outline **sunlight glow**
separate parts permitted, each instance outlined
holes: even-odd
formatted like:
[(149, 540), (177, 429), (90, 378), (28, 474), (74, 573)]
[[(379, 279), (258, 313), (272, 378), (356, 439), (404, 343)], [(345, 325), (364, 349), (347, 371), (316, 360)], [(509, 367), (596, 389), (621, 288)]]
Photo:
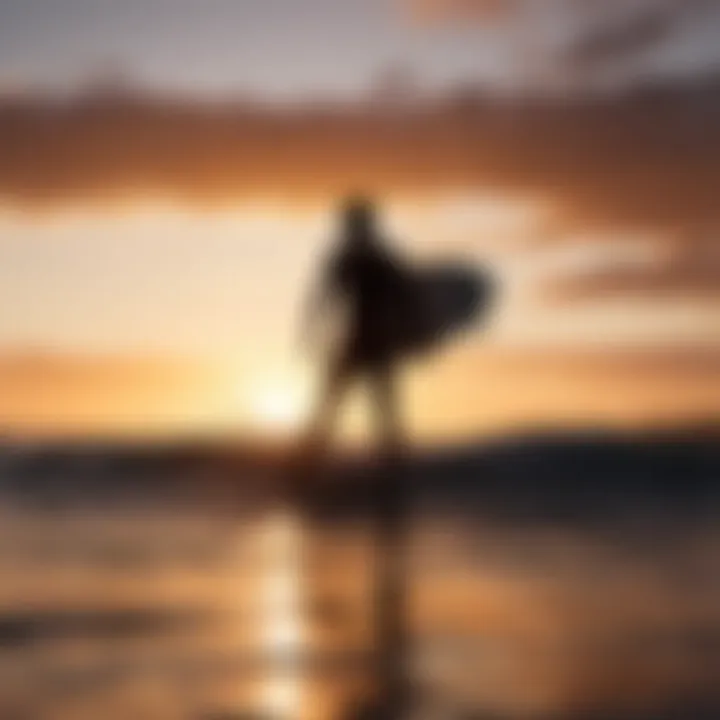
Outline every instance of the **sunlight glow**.
[(299, 378), (287, 376), (281, 373), (269, 374), (263, 378), (254, 382), (247, 392), (249, 400), (249, 410), (252, 422), (260, 429), (275, 432), (285, 432), (295, 430), (301, 426), (306, 417), (309, 404), (309, 393)]

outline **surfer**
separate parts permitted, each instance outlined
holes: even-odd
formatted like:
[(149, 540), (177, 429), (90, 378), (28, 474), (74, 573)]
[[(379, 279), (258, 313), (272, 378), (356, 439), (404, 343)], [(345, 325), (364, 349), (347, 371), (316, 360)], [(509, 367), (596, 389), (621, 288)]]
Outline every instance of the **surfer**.
[(398, 367), (402, 361), (441, 349), (451, 337), (482, 317), (486, 319), (494, 303), (495, 283), (489, 271), (454, 263), (416, 267), (391, 249), (380, 229), (374, 204), (367, 199), (353, 198), (344, 203), (340, 212), (340, 238), (323, 270), (309, 314), (306, 330), (314, 330), (319, 316), (330, 306), (342, 306), (345, 311), (345, 331), (341, 340), (330, 350), (319, 402), (312, 422), (308, 446), (322, 451), (333, 428), (340, 405), (352, 383), (361, 377), (369, 382), (379, 430), (385, 449), (391, 451), (401, 449), (403, 438), (397, 396)]
[(323, 447), (332, 431), (340, 405), (352, 383), (359, 378), (366, 379), (372, 389), (373, 404), (382, 441), (386, 449), (393, 450), (400, 448), (402, 437), (396, 391), (397, 359), (400, 310), (408, 293), (408, 274), (402, 261), (389, 247), (379, 230), (376, 210), (370, 199), (354, 198), (345, 202), (341, 209), (339, 241), (324, 269), (308, 318), (311, 331), (321, 311), (331, 304), (341, 303), (345, 309), (346, 325), (342, 340), (331, 350), (318, 406), (311, 426), (310, 445), (317, 450)]
[[(399, 364), (406, 358), (440, 347), (452, 332), (466, 326), (490, 297), (490, 284), (474, 272), (455, 266), (424, 268), (413, 267), (391, 249), (379, 229), (375, 207), (366, 199), (351, 199), (340, 210), (340, 238), (323, 270), (310, 310), (308, 331), (315, 329), (319, 315), (331, 305), (343, 304), (345, 312), (345, 333), (330, 353), (307, 447), (314, 460), (324, 451), (341, 403), (352, 382), (362, 377), (369, 382), (384, 450), (392, 461), (375, 488), (378, 517), (377, 536), (378, 546), (376, 616), (379, 644), (377, 668), (380, 682), (379, 704), (361, 708), (362, 717), (401, 717), (410, 695), (405, 663), (408, 640), (403, 561), (407, 512), (402, 471), (397, 461), (404, 441), (399, 414), (396, 383)], [(305, 489), (302, 481), (294, 487)], [(298, 476), (307, 481), (304, 471)]]

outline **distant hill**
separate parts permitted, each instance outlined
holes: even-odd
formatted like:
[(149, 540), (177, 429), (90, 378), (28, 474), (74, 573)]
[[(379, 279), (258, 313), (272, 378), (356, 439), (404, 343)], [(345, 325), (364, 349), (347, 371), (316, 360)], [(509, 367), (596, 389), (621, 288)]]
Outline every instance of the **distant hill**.
[[(669, 516), (712, 513), (720, 510), (720, 446), (717, 425), (707, 424), (652, 433), (625, 434), (601, 431), (534, 433), (469, 445), (417, 451), (402, 466), (400, 479), (413, 506), (445, 512), (557, 520), (590, 519), (620, 512), (659, 513)], [(294, 478), (286, 454), (274, 448), (249, 444), (232, 446), (207, 444), (154, 446), (112, 445), (5, 445), (0, 451), (0, 492), (5, 499), (33, 503), (74, 503), (198, 501), (240, 504), (266, 502), (281, 495)], [(378, 460), (356, 458), (337, 459), (316, 478), (304, 497), (309, 506), (330, 516), (370, 512), (375, 500), (374, 492), (389, 471)]]

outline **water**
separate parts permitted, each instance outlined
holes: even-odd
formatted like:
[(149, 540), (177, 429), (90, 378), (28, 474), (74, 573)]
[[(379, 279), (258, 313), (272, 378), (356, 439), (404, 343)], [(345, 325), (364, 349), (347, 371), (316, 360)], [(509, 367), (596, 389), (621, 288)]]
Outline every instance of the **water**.
[[(320, 597), (321, 587), (331, 596), (339, 577), (310, 558), (303, 544), (310, 540), (299, 516), (283, 508), (246, 509), (241, 520), (219, 508), (175, 506), (167, 510), (139, 505), (121, 507), (31, 509), (5, 506), (0, 537), (0, 716), (79, 720), (86, 717), (209, 718), (244, 717), (243, 712), (271, 718), (336, 717), (357, 679), (353, 668), (338, 673), (331, 664), (348, 662), (345, 656), (368, 648), (343, 648), (346, 629), (319, 625), (313, 636), (313, 614), (334, 613), (334, 599)], [(315, 590), (308, 587), (308, 577), (318, 577)], [(338, 693), (335, 677), (344, 688)]]
[[(269, 484), (258, 470), (189, 482), (187, 471), (156, 469), (134, 483), (99, 471), (82, 478), (6, 469), (0, 525), (0, 717), (39, 720), (126, 719), (130, 718), (206, 720), (264, 717), (310, 720), (345, 718), (376, 688), (374, 574), (378, 556), (369, 509), (338, 492), (338, 505), (312, 515), (257, 489)], [(531, 464), (544, 480), (541, 501), (515, 480), (507, 458), (452, 467), (452, 463), (410, 478), (411, 511), (406, 557), (408, 600), (405, 617), (412, 639), (407, 662), (417, 700), (432, 717), (560, 718), (657, 718), (669, 708), (692, 709), (692, 718), (717, 701), (714, 673), (720, 654), (720, 539), (712, 458), (693, 446), (686, 456), (696, 464), (681, 496), (661, 488), (657, 472), (645, 490), (614, 467), (615, 481), (556, 492), (537, 458)], [(576, 472), (586, 475), (598, 471), (576, 462)], [(494, 477), (499, 466), (506, 470), (501, 483)], [(527, 453), (512, 462), (528, 465)]]

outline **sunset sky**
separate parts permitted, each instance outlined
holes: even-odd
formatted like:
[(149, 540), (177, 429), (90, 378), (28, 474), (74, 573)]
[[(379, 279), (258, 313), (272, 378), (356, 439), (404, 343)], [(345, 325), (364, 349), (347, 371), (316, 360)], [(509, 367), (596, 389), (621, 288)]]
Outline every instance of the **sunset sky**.
[(690, 74), (720, 60), (716, 38), (720, 22), (718, 3), (712, 0), (301, 0), (50, 0), (5, 0), (0, 8), (0, 80), (6, 87), (66, 89), (116, 73), (157, 90), (208, 94), (245, 92), (282, 99), (332, 95), (347, 96), (365, 92), (377, 74), (397, 65), (407, 68), (423, 86), (441, 88), (454, 81), (489, 83), (494, 86), (516, 87), (529, 81), (540, 82), (560, 70), (577, 72), (580, 66), (606, 67), (611, 75), (632, 78), (652, 72), (665, 75)]
[[(411, 368), (407, 389), (409, 422), (418, 435), (460, 437), (525, 424), (667, 424), (716, 416), (720, 408), (720, 214), (716, 200), (720, 114), (720, 50), (714, 39), (720, 26), (720, 4), (711, 0), (643, 0), (604, 2), (513, 0), (302, 0), (9, 0), (0, 5), (0, 303), (0, 427), (11, 433), (221, 432), (238, 429), (276, 433), (294, 428), (308, 410), (313, 361), (298, 344), (297, 323), (303, 299), (333, 231), (333, 204), (347, 190), (366, 186), (382, 200), (387, 234), (417, 262), (439, 257), (489, 263), (503, 281), (503, 303), (488, 334), (472, 333), (443, 357)], [(363, 105), (344, 115), (348, 103), (364, 101), (382, 78), (418, 92), (426, 110), (407, 110), (401, 125)], [(596, 99), (515, 113), (497, 99), (508, 94), (570, 97), (588, 89), (601, 94)], [(470, 84), (485, 88), (487, 111), (455, 111), (448, 98)], [(145, 93), (143, 102), (119, 95), (98, 109), (75, 93), (86, 87), (109, 88)], [(346, 104), (313, 120), (296, 106), (322, 99)], [(642, 94), (650, 77), (681, 101), (649, 100)], [(242, 116), (202, 103), (208, 98), (246, 101)], [(62, 114), (55, 102), (68, 96)]]

